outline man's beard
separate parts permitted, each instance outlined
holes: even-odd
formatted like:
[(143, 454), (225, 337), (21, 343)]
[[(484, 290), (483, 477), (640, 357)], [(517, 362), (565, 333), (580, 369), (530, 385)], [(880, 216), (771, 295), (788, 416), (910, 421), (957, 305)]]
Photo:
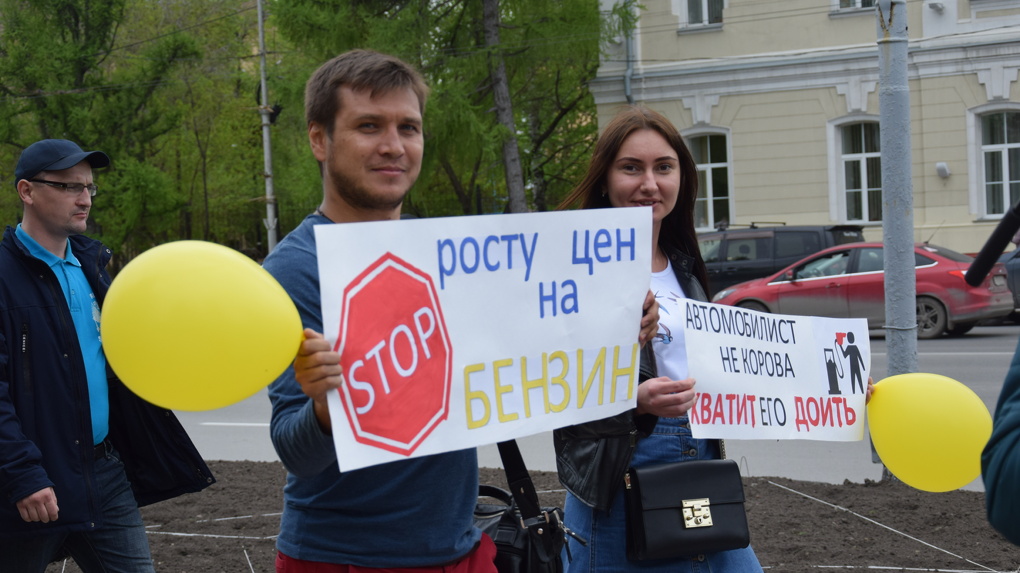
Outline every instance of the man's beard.
[(409, 189), (404, 190), (397, 199), (392, 199), (370, 191), (364, 187), (357, 184), (348, 177), (335, 170), (331, 170), (330, 174), (338, 194), (345, 203), (357, 209), (367, 211), (389, 211), (399, 208)]

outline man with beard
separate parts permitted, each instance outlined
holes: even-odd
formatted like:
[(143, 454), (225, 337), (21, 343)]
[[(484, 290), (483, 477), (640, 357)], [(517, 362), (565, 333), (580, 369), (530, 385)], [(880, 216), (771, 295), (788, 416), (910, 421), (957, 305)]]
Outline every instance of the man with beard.
[(294, 363), (269, 387), (272, 404), (271, 435), (275, 448), (288, 472), (276, 565), (277, 572), (358, 572), (384, 568), (388, 571), (494, 573), (494, 543), (473, 526), (473, 511), (477, 498), (478, 471), (476, 451), (471, 449), (417, 458), (341, 473), (338, 466), (326, 396), (341, 387), (340, 357), (323, 337), (314, 225), (399, 219), (403, 199), (419, 175), (423, 150), (422, 116), (428, 89), (416, 69), (393, 57), (362, 49), (341, 54), (319, 68), (306, 85), (305, 104), (310, 146), (319, 163), (323, 184), (322, 204), (274, 248), (263, 264), (292, 297), (301, 315), (305, 337)]

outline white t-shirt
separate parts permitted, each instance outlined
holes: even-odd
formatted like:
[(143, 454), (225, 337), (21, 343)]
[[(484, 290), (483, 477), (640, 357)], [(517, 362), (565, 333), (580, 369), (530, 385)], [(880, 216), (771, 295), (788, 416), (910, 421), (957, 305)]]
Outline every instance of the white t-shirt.
[(683, 323), (683, 301), (686, 297), (668, 260), (666, 270), (652, 273), (651, 289), (659, 305), (659, 320), (658, 331), (652, 342), (659, 376), (666, 376), (676, 381), (688, 378), (688, 365), (685, 346)]

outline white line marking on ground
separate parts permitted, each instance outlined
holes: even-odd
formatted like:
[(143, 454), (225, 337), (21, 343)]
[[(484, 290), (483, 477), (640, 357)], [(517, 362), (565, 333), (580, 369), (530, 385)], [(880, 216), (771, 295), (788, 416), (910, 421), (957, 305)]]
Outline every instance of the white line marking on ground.
[(256, 515), (249, 515), (226, 517), (211, 519), (201, 520), (197, 520), (196, 523), (201, 523), (214, 522), (235, 520), (242, 519), (250, 519), (258, 517), (271, 517), (278, 516), (282, 515), (282, 512), (276, 512), (274, 513), (268, 513)]
[[(811, 565), (812, 569), (863, 569), (885, 571), (922, 571), (934, 573), (983, 573), (985, 569), (932, 569), (928, 567), (901, 567), (878, 565), (867, 565), (863, 567), (856, 567), (852, 565)], [(1013, 573), (1009, 571), (998, 571), (995, 573)]]
[(985, 571), (989, 571), (994, 572), (995, 570), (985, 566), (919, 539), (894, 529), (881, 523), (852, 511), (844, 507), (833, 504), (771, 481), (767, 481), (772, 485), (836, 509), (844, 511), (864, 520), (889, 530), (895, 533), (947, 554), (981, 568)]
[(268, 427), (271, 425), (268, 423), (241, 423), (219, 422), (203, 422), (199, 424), (202, 426), (211, 426), (234, 427)]
[[(933, 357), (946, 356), (1013, 356), (1015, 352), (1009, 351), (990, 351), (988, 352), (917, 352), (918, 356), (929, 356)], [(888, 356), (888, 352), (872, 352), (870, 356)]]
[(165, 535), (185, 537), (203, 537), (212, 538), (235, 539), (260, 540), (272, 540), (276, 539), (277, 535), (260, 537), (256, 536), (237, 536), (213, 534), (185, 533), (183, 532), (156, 532), (150, 531), (149, 534), (156, 535)]

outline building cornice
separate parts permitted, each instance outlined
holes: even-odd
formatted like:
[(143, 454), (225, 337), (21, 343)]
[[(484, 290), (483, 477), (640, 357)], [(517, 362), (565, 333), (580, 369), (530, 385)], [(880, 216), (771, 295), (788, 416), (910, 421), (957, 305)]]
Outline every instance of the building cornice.
[[(850, 77), (865, 83), (878, 81), (878, 43), (787, 53), (776, 53), (707, 60), (685, 61), (636, 67), (630, 84), (635, 100), (648, 102), (677, 100), (702, 95), (735, 95), (832, 87), (846, 85)], [(1011, 27), (996, 30), (911, 41), (909, 45), (908, 73), (911, 80), (932, 78), (1020, 67), (1020, 27)], [(614, 71), (597, 76), (590, 85), (597, 104), (620, 104), (626, 101), (621, 74)]]

